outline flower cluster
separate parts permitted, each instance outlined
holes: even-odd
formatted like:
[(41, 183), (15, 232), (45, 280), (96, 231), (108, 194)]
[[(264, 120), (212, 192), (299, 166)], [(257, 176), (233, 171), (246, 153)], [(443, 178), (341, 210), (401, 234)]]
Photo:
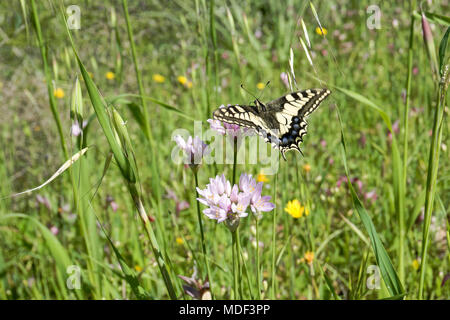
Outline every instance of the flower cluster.
[(255, 215), (259, 216), (261, 212), (267, 212), (272, 210), (276, 206), (270, 202), (271, 196), (261, 196), (263, 183), (261, 182), (257, 183), (251, 175), (243, 174), (240, 177), (239, 183), (232, 186), (223, 174), (210, 179), (210, 182), (205, 189), (196, 188), (200, 197), (196, 200), (209, 207), (202, 212), (209, 218), (216, 220), (218, 223), (226, 221), (229, 226), (235, 224), (239, 219), (248, 215), (247, 210), (249, 207)]

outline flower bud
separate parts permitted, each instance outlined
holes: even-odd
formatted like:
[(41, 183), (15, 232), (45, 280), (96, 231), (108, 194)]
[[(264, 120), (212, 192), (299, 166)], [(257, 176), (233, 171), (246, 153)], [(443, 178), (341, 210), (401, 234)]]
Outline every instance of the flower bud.
[(81, 124), (83, 120), (83, 107), (82, 94), (81, 87), (79, 82), (78, 75), (75, 79), (74, 85), (72, 89), (70, 107), (70, 116), (72, 120), (76, 120)]

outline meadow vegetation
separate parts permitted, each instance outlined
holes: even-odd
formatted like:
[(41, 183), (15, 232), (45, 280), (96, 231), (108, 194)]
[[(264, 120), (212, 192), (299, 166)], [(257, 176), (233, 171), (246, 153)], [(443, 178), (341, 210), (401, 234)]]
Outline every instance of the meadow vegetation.
[[(80, 28), (73, 28), (72, 2), (56, 0), (0, 2), (0, 299), (442, 299), (450, 299), (449, 211), (450, 181), (448, 144), (449, 24), (450, 1), (288, 1), (182, 0), (167, 1), (79, 0)], [(237, 145), (228, 155), (232, 162), (191, 165), (174, 162), (174, 152), (188, 157), (202, 153), (211, 141), (176, 137), (175, 133), (184, 128), (195, 138), (194, 128), (222, 130), (210, 121), (213, 111), (223, 104), (247, 104), (254, 99), (241, 85), (268, 102), (292, 91), (326, 87), (333, 93), (308, 120), (308, 133), (300, 147), (304, 153), (286, 152), (287, 162), (277, 155), (280, 164), (274, 175), (264, 171), (262, 163), (236, 163)], [(222, 197), (232, 211), (221, 220), (208, 197)], [(223, 139), (233, 142), (232, 131)]]

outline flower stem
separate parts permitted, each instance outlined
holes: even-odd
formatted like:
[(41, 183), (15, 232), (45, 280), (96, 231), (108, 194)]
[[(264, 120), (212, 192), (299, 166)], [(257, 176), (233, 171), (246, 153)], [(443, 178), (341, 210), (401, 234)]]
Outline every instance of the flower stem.
[(259, 224), (258, 217), (255, 217), (256, 233), (256, 275), (257, 287), (258, 293), (257, 297), (260, 301), (262, 299), (261, 296), (261, 289), (260, 270), (260, 265), (259, 246)]
[[(275, 279), (276, 257), (276, 234), (277, 212), (277, 208), (275, 207), (273, 215), (272, 228), (272, 275), (271, 273), (272, 278), (271, 297), (274, 301), (276, 295), (275, 290), (275, 285), (276, 279)], [(276, 204), (277, 188), (278, 173), (275, 174), (274, 189), (274, 201)]]
[(237, 137), (234, 137), (233, 141), (234, 145), (233, 163), (233, 170), (232, 185), (234, 185), (236, 180), (236, 173), (237, 155)]
[(433, 206), (436, 192), (436, 185), (439, 163), (440, 148), (442, 140), (442, 132), (444, 112), (444, 108), (446, 93), (446, 89), (445, 84), (441, 83), (438, 90), (438, 102), (435, 111), (433, 128), (429, 154), (428, 168), (426, 188), (425, 208), (422, 243), (422, 250), (421, 255), (422, 259), (420, 269), (420, 275), (418, 299), (423, 299), (423, 295), (427, 256), (427, 252), (429, 244), (429, 231), (431, 222)]
[[(238, 273), (240, 276), (241, 272), (241, 260), (242, 258), (243, 268), (244, 270), (247, 275), (247, 282), (249, 286), (249, 291), (251, 291), (251, 287), (245, 262), (244, 258), (242, 255), (241, 247), (240, 243), (240, 239), (239, 228), (234, 232), (236, 233), (237, 247), (237, 257)], [(241, 298), (242, 299), (244, 295), (243, 294), (243, 288), (242, 284), (239, 288), (240, 299)]]
[[(197, 213), (198, 221), (200, 229), (201, 239), (202, 251), (207, 272), (208, 279), (212, 298), (214, 299), (213, 288), (213, 283), (211, 275), (210, 270), (209, 262), (207, 256), (206, 247), (203, 228), (202, 217), (200, 210), (199, 202), (197, 201), (196, 200), (197, 209)], [(197, 190), (198, 186), (198, 174), (196, 169), (193, 170), (195, 180), (196, 192), (196, 196), (198, 199), (199, 195)]]
[(238, 277), (237, 258), (238, 260), (237, 251), (237, 242), (236, 231), (230, 233), (232, 233), (232, 247), (233, 267), (233, 276), (234, 284), (233, 288), (234, 294), (234, 300), (238, 299)]
[(414, 16), (412, 14), (411, 16), (409, 41), (408, 56), (408, 66), (406, 86), (406, 95), (404, 111), (403, 122), (404, 130), (403, 135), (403, 166), (401, 186), (399, 198), (399, 270), (399, 279), (403, 284), (405, 277), (405, 263), (404, 265), (405, 249), (404, 247), (406, 234), (405, 225), (405, 208), (407, 177), (408, 144), (408, 115), (410, 102), (412, 69), (414, 38)]

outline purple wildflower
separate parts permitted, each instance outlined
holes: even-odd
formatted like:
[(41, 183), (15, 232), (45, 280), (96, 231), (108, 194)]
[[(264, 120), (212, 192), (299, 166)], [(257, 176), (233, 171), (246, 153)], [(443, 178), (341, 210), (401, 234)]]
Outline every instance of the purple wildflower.
[(272, 210), (276, 206), (270, 200), (271, 196), (261, 196), (263, 184), (262, 182), (256, 183), (252, 176), (245, 173), (241, 175), (239, 183), (232, 186), (223, 174), (210, 179), (210, 183), (206, 185), (205, 189), (196, 188), (199, 195), (198, 201), (205, 205), (210, 206), (202, 212), (209, 218), (215, 220), (219, 223), (226, 222), (227, 226), (233, 231), (238, 227), (239, 219), (248, 216), (247, 209), (250, 207), (253, 213), (257, 215), (261, 212), (267, 212)]
[(51, 226), (50, 229), (51, 233), (56, 236), (59, 232), (59, 229), (55, 226)]
[(378, 196), (375, 189), (374, 189), (370, 191), (366, 193), (365, 193), (364, 197), (366, 198), (364, 199), (369, 199), (373, 202), (375, 202), (377, 200)]
[(118, 208), (118, 204), (117, 204), (112, 196), (108, 195), (107, 194), (106, 201), (106, 207), (110, 206), (114, 213), (115, 212), (116, 212)]
[(285, 87), (289, 89), (289, 81), (288, 76), (286, 72), (282, 72), (280, 75), (280, 77), (282, 81), (285, 86)]
[(82, 126), (80, 126), (78, 121), (76, 120), (72, 123), (70, 134), (73, 136), (77, 137), (78, 136), (82, 133), (83, 129), (87, 126), (88, 122), (87, 121), (83, 121)]
[(191, 167), (197, 165), (201, 162), (201, 158), (205, 155), (209, 153), (210, 151), (207, 145), (197, 136), (193, 139), (190, 135), (186, 141), (180, 136), (178, 135), (174, 137), (174, 140), (177, 144), (183, 151), (185, 156), (185, 163), (188, 163)]
[[(221, 122), (218, 120), (208, 119), (207, 122), (210, 123), (210, 128), (215, 131), (219, 133), (220, 135), (224, 135), (226, 134), (231, 137), (234, 138), (239, 138), (245, 136), (249, 130), (249, 128), (243, 128), (236, 124), (231, 124), (223, 122)], [(224, 105), (223, 104), (220, 108), (224, 107)]]
[(258, 216), (260, 212), (267, 212), (272, 210), (276, 207), (275, 206), (274, 204), (270, 202), (271, 198), (271, 196), (261, 196), (262, 188), (262, 182), (261, 182), (257, 184), (257, 188), (256, 189), (253, 193), (251, 200), (251, 211)]

